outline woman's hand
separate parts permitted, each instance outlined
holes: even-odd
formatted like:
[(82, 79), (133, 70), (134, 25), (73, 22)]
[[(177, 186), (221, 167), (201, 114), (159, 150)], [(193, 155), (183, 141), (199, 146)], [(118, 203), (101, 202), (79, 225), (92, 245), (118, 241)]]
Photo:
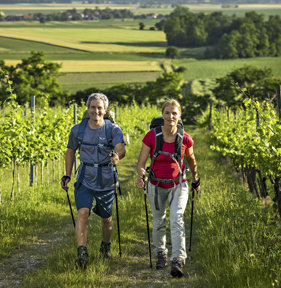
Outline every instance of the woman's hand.
[(138, 172), (139, 175), (136, 185), (138, 188), (143, 188), (145, 184), (145, 180), (146, 182), (148, 178), (145, 176), (145, 172), (146, 172), (144, 168), (140, 168)]
[(148, 178), (147, 177), (143, 175), (144, 176), (139, 176), (139, 177), (137, 181), (136, 186), (139, 188), (144, 188), (145, 182), (146, 182)]

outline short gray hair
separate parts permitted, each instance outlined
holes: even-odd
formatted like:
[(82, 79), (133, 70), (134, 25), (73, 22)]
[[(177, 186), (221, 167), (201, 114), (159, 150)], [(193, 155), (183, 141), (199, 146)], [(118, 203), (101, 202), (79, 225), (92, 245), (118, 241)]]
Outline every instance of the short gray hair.
[(109, 102), (107, 96), (102, 93), (92, 93), (88, 98), (86, 104), (86, 105), (89, 109), (91, 101), (94, 100), (100, 99), (104, 102), (104, 106), (106, 110), (108, 107)]

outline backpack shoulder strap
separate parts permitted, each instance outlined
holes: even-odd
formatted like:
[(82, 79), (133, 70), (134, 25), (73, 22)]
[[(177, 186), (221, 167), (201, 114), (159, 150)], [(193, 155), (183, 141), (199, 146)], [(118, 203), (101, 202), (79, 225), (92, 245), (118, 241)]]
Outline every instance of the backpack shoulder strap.
[(80, 147), (83, 142), (84, 133), (89, 119), (86, 118), (84, 119), (80, 122), (78, 133), (77, 139), (78, 137), (78, 147), (80, 150)]
[(183, 141), (184, 131), (183, 127), (179, 126), (177, 126), (177, 133), (175, 141), (175, 151), (176, 157), (179, 163), (181, 163), (182, 149), (182, 145)]
[(162, 151), (163, 143), (164, 142), (163, 138), (163, 134), (161, 126), (157, 126), (159, 127), (154, 128), (155, 136), (155, 142), (154, 153), (154, 157), (157, 157), (158, 155), (159, 151)]
[(112, 146), (113, 148), (112, 141), (113, 140), (112, 133), (112, 122), (108, 119), (104, 119), (105, 123), (105, 131), (106, 137), (108, 144), (108, 146)]

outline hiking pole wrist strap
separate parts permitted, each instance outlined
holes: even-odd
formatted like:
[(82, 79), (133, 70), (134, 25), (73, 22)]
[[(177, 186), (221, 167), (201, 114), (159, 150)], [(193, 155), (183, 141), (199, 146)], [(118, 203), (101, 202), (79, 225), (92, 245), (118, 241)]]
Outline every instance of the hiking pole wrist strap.
[(200, 186), (200, 178), (197, 178), (199, 179), (195, 182), (192, 182), (192, 188), (195, 189), (199, 186)]
[(65, 182), (68, 178), (70, 182), (71, 178), (70, 176), (63, 176), (61, 180), (63, 182)]

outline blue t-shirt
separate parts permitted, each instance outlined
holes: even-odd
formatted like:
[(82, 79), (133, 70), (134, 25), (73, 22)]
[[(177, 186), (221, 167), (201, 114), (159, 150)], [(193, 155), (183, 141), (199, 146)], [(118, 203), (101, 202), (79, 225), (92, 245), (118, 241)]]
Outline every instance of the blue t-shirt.
[[(83, 141), (80, 147), (80, 163), (99, 164), (103, 164), (110, 163), (110, 158), (109, 154), (112, 150), (112, 147), (105, 146), (108, 145), (106, 135), (105, 122), (103, 122), (103, 125), (95, 129), (90, 128), (88, 124), (87, 124), (84, 132)], [(84, 169), (82, 182), (81, 183), (85, 186), (96, 191), (114, 190), (113, 166), (109, 164), (108, 166), (97, 167), (86, 165), (83, 168)], [(67, 148), (72, 149), (76, 151), (79, 145), (78, 138), (79, 127), (80, 123), (72, 127), (69, 137)], [(114, 148), (118, 143), (125, 143), (122, 131), (118, 125), (114, 123), (110, 123), (111, 127), (112, 135), (112, 144)], [(80, 165), (79, 171), (77, 176), (77, 180), (80, 176), (82, 169), (82, 165)], [(98, 169), (101, 169), (101, 179), (98, 179)], [(97, 144), (93, 145), (90, 144)]]

